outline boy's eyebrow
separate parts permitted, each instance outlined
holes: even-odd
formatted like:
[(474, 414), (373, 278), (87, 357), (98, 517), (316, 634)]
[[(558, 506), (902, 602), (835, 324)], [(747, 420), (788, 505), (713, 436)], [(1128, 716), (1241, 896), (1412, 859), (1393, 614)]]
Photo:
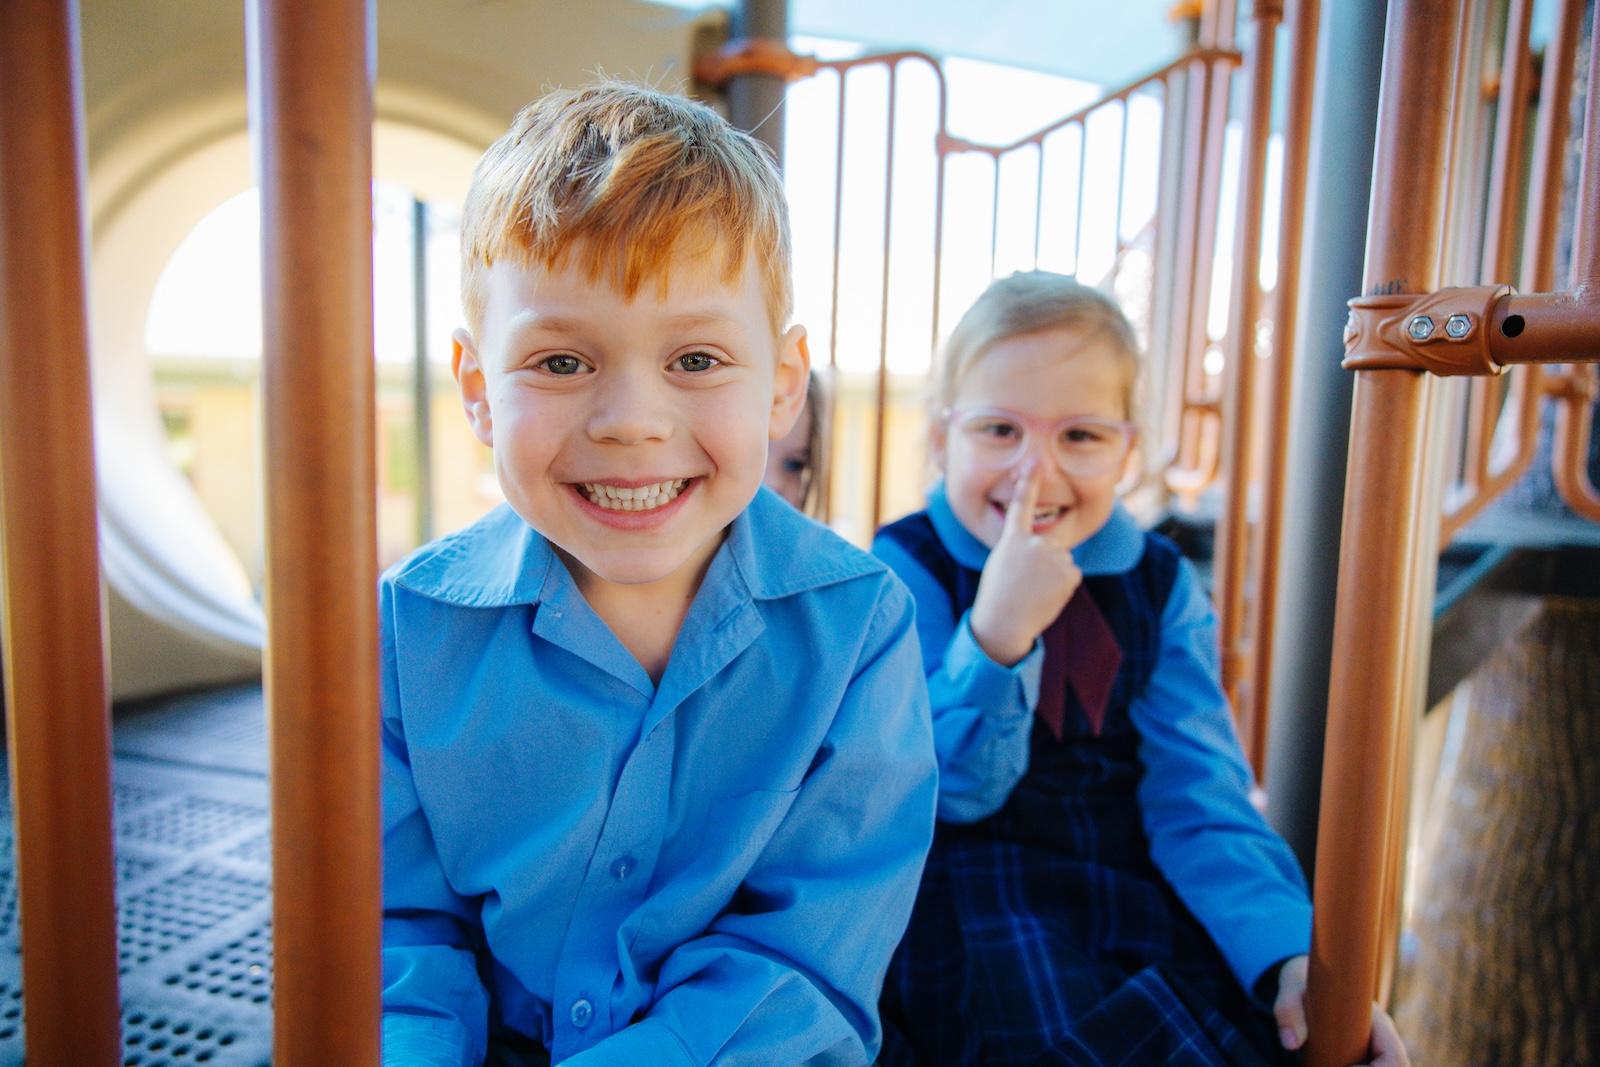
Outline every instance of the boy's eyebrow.
[(686, 312), (671, 316), (666, 319), (667, 325), (678, 328), (691, 328), (703, 326), (725, 324), (735, 321), (737, 317), (733, 312), (719, 308), (712, 308), (704, 310)]
[[(511, 317), (506, 327), (508, 335), (515, 336), (535, 331), (563, 334), (583, 333), (587, 323), (580, 317), (572, 317), (559, 314), (540, 314), (530, 310)], [(737, 315), (729, 309), (713, 308), (691, 311), (668, 316), (663, 321), (667, 327), (677, 329), (690, 329), (708, 326), (723, 325), (737, 322)]]
[(508, 335), (516, 336), (527, 332), (538, 331), (566, 334), (581, 332), (584, 325), (582, 319), (557, 315), (545, 315), (529, 310), (512, 316), (506, 326)]

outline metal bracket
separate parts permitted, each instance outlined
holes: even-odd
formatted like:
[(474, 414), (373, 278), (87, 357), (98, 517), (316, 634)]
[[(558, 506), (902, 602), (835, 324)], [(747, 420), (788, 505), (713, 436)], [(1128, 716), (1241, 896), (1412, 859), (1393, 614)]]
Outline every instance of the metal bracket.
[(800, 55), (790, 50), (784, 41), (771, 38), (741, 38), (731, 40), (715, 51), (699, 57), (693, 64), (693, 73), (696, 79), (708, 85), (720, 88), (735, 76), (755, 74), (779, 77), (789, 83), (813, 76), (819, 68), (819, 61), (813, 56)]
[(1490, 349), (1488, 325), (1497, 302), (1513, 292), (1509, 285), (1443, 288), (1430, 294), (1399, 294), (1359, 297), (1349, 301), (1350, 315), (1344, 335), (1346, 355), (1342, 365), (1347, 370), (1395, 369), (1425, 371), (1441, 376), (1495, 376), (1504, 373), (1505, 366), (1495, 361)]

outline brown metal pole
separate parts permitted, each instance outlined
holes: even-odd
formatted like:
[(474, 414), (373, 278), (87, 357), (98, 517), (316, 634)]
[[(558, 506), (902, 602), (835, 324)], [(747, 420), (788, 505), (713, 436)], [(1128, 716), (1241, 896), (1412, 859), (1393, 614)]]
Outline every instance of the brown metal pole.
[(264, 433), (266, 457), (269, 633), (266, 684), (271, 730), (275, 983), (274, 1062), (285, 1065), (376, 1064), (379, 1056), (381, 899), (380, 895), (374, 418), (371, 237), (372, 11), (370, 4), (252, 0), (250, 55), (261, 148), (264, 306)]
[(1547, 45), (1540, 85), (1540, 108), (1536, 122), (1530, 184), (1529, 235), (1524, 248), (1522, 279), (1533, 291), (1548, 292), (1555, 288), (1556, 243), (1559, 231), (1564, 155), (1569, 131), (1571, 98), (1584, 5), (1583, 0), (1563, 0), (1550, 41)]
[[(1495, 124), (1488, 205), (1479, 281), (1483, 283), (1516, 283), (1518, 225), (1523, 191), (1522, 177), (1526, 137), (1527, 106), (1532, 84), (1530, 41), (1533, 0), (1511, 0), (1502, 52), (1499, 99)], [(1537, 451), (1537, 422), (1541, 391), (1536, 367), (1513, 371), (1511, 402), (1503, 406), (1517, 418), (1518, 446), (1515, 455), (1498, 470), (1492, 469), (1492, 449), (1500, 419), (1505, 382), (1497, 378), (1476, 379), (1469, 385), (1467, 468), (1466, 484), (1473, 488), (1473, 497), (1454, 508), (1444, 520), (1442, 538), (1447, 541), (1523, 474)], [(1538, 224), (1540, 185), (1530, 187), (1535, 200), (1529, 211), (1530, 230)], [(1526, 243), (1530, 249), (1538, 243), (1531, 231)]]
[[(1413, 516), (1424, 495), (1426, 384), (1420, 374), (1407, 371), (1357, 372), (1338, 587), (1315, 883), (1314, 925), (1308, 1007), (1311, 1029), (1306, 1061), (1309, 1067), (1341, 1067), (1365, 1060), (1384, 895), (1384, 864), (1395, 766), (1410, 754), (1396, 752), (1405, 676), (1402, 660), (1412, 625), (1414, 568), (1436, 565), (1418, 553)], [(1453, 0), (1398, 0), (1389, 7), (1363, 292), (1430, 292), (1435, 286), (1452, 71), (1436, 57), (1454, 52), (1461, 12)]]
[(87, 316), (81, 76), (77, 5), (70, 0), (13, 0), (0, 6), (0, 512), (0, 544), (4, 560), (4, 662), (26, 1009), (26, 1053), (32, 1063), (106, 1065), (121, 1062), (107, 690), (95, 490)]
[(1282, 0), (1256, 0), (1253, 11), (1254, 35), (1246, 73), (1247, 106), (1240, 169), (1230, 301), (1222, 455), (1227, 485), (1223, 509), (1219, 519), (1215, 555), (1222, 684), (1240, 724), (1247, 749), (1256, 749), (1259, 726), (1252, 711), (1254, 701), (1242, 701), (1241, 686), (1248, 662), (1244, 644), (1247, 607), (1245, 593), (1250, 537), (1248, 506), (1256, 438), (1256, 336), (1261, 300), (1259, 280), (1263, 224), (1262, 209), (1268, 139), (1271, 133), (1272, 93), (1276, 32), (1283, 13)]
[(1266, 448), (1255, 604), (1250, 630), (1253, 649), (1251, 699), (1254, 727), (1249, 737), (1247, 754), (1258, 781), (1265, 781), (1277, 595), (1289, 452), (1289, 412), (1291, 408), (1295, 352), (1293, 346), (1298, 317), (1302, 237), (1305, 225), (1306, 185), (1321, 9), (1320, 0), (1295, 0), (1288, 10), (1291, 36), (1290, 74), (1286, 110), (1278, 256), (1279, 270), (1274, 300), (1270, 398), (1267, 411)]
[[(1600, 33), (1592, 33), (1582, 160), (1578, 191), (1571, 282), (1575, 298), (1591, 304), (1600, 300), (1600, 185), (1600, 79), (1595, 73), (1600, 67)], [(1597, 388), (1595, 367), (1574, 367), (1565, 378), (1558, 413), (1554, 461), (1556, 486), (1564, 501), (1576, 513), (1592, 521), (1600, 521), (1600, 493), (1589, 478), (1587, 469), (1590, 447), (1590, 419)], [(1569, 13), (1565, 8), (1552, 50), (1565, 32)], [(1582, 6), (1575, 0), (1568, 0), (1567, 7)], [(1572, 39), (1575, 52), (1577, 34), (1574, 27)]]

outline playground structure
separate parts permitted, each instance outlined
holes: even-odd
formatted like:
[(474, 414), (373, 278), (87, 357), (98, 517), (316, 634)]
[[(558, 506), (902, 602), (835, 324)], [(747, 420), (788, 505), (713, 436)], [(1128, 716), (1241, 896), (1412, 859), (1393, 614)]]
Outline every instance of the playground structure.
[[(1552, 482), (1575, 517), (1600, 521), (1600, 501), (1588, 474), (1600, 324), (1600, 91), (1586, 79), (1578, 181), (1565, 180), (1586, 5), (1561, 0), (1534, 97), (1530, 0), (1499, 5), (1418, 0), (1391, 5), (1384, 43), (1365, 258), (1343, 339), (1354, 387), (1316, 848), (1310, 1063), (1343, 1065), (1362, 1057), (1367, 1005), (1392, 983), (1415, 722), (1422, 716), (1439, 552), (1535, 465), (1543, 409), (1555, 409)], [(696, 69), (705, 83), (836, 78), (839, 110), (829, 362), (837, 367), (846, 98), (853, 71), (887, 70), (880, 325), (866, 494), (872, 526), (886, 518), (891, 324), (897, 77), (914, 65), (937, 79), (927, 344), (968, 295), (942, 275), (949, 162), (966, 156), (993, 160), (988, 276), (1002, 268), (1001, 168), (1033, 160), (1032, 261), (1077, 272), (1108, 235), (1102, 280), (1134, 306), (1160, 372), (1160, 421), (1148, 450), (1154, 480), (1181, 503), (1214, 508), (1224, 676), (1253, 766), (1270, 783), (1268, 746), (1283, 569), (1294, 375), (1330, 351), (1331, 337), (1300, 347), (1316, 292), (1307, 204), (1324, 12), (1314, 0), (1254, 4), (1241, 50), (1234, 6), (1223, 0), (1199, 12), (1192, 52), (1023, 138), (987, 146), (948, 133), (938, 60), (914, 51), (821, 62), (762, 38), (731, 42)], [(371, 261), (371, 14), (362, 6), (260, 1), (252, 6), (247, 61), (257, 85), (266, 263), (267, 695), (271, 727), (274, 898), (275, 1057), (285, 1063), (377, 1062), (378, 853), (376, 764)], [(0, 324), (0, 490), (4, 516), (7, 710), (22, 916), (30, 1059), (107, 1064), (121, 1059), (106, 697), (90, 407), (83, 191), (82, 126), (74, 5), (30, 0), (0, 12), (0, 100), (31, 102), (0, 117)], [(1132, 113), (1141, 102), (1159, 106), (1158, 175), (1149, 219), (1124, 217)], [(1088, 186), (1115, 172), (1111, 225), (1095, 230)], [(1268, 223), (1277, 235), (1273, 287), (1260, 284)], [(1096, 156), (1090, 146), (1110, 116), (1116, 150)], [(1236, 117), (1235, 179), (1224, 182), (1230, 115)], [(1273, 198), (1265, 194), (1273, 138), (1283, 159)], [(1290, 73), (1275, 129), (1272, 70)], [(1232, 202), (1232, 248), (1218, 256), (1220, 220)], [(1215, 329), (1213, 288), (1227, 289), (1225, 325)]]

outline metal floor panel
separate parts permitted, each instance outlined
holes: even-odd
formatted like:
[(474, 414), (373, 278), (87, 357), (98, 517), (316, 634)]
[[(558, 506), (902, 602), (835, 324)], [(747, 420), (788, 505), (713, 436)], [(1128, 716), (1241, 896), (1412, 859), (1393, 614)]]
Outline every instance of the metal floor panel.
[[(258, 1067), (271, 1062), (271, 905), (266, 736), (260, 687), (235, 687), (118, 709), (113, 726), (113, 792), (124, 1058), (126, 1067)], [(24, 1013), (9, 784), (0, 762), (0, 991), (0, 1066), (25, 1063)]]

